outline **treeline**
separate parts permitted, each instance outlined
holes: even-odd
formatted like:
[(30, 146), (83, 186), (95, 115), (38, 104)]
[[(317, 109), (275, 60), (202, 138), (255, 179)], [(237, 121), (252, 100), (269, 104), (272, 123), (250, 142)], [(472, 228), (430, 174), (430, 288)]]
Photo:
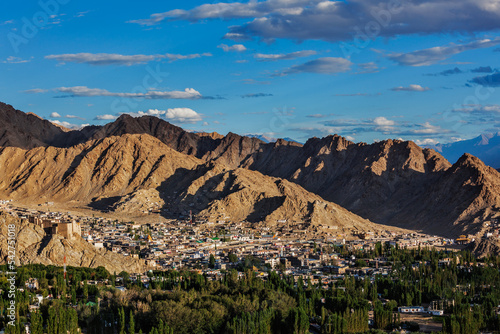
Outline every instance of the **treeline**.
[[(125, 272), (111, 274), (101, 267), (96, 269), (68, 267), (65, 279), (62, 268), (39, 265), (29, 265), (18, 269), (16, 285), (21, 289), (28, 278), (38, 278), (39, 290), (31, 292), (26, 289), (17, 293), (16, 315), (17, 323), (15, 327), (7, 326), (7, 333), (24, 334), (24, 324), (29, 323), (32, 334), (72, 334), (82, 330), (90, 334), (250, 333), (307, 333), (312, 328), (321, 333), (363, 333), (369, 331), (368, 312), (372, 310), (374, 315), (372, 329), (390, 330), (402, 326), (397, 310), (398, 306), (418, 306), (438, 300), (448, 315), (443, 320), (443, 333), (475, 333), (479, 331), (500, 331), (500, 320), (497, 313), (500, 302), (500, 262), (497, 257), (486, 258), (480, 267), (470, 252), (454, 253), (424, 249), (406, 250), (378, 244), (373, 251), (351, 252), (345, 249), (336, 249), (347, 256), (369, 263), (376, 257), (383, 257), (392, 267), (392, 272), (387, 276), (363, 277), (346, 276), (331, 283), (328, 289), (323, 289), (321, 281), (315, 286), (310, 279), (269, 272), (265, 280), (260, 278), (248, 267), (256, 264), (249, 258), (241, 268), (247, 268), (243, 273), (233, 269), (225, 272), (220, 280), (211, 280), (208, 276), (186, 271), (150, 271), (146, 281), (134, 280)], [(0, 326), (6, 327), (6, 317), (8, 281), (0, 275), (0, 287), (3, 292), (0, 299)], [(29, 309), (35, 294), (54, 297), (45, 299), (38, 309)], [(127, 291), (120, 291), (115, 288), (116, 284), (123, 285)], [(101, 281), (101, 285), (89, 284), (93, 280)]]

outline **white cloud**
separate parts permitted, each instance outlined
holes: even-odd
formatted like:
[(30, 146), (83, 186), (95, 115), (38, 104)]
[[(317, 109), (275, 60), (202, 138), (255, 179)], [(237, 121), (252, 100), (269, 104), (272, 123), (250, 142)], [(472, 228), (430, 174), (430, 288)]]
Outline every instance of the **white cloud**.
[(64, 127), (72, 130), (76, 130), (80, 129), (84, 127), (84, 125), (79, 125), (70, 123), (65, 121), (54, 120), (50, 122), (56, 125)]
[(275, 75), (276, 76), (283, 76), (291, 74), (300, 73), (306, 73), (329, 74), (334, 74), (349, 71), (353, 63), (347, 59), (343, 58), (327, 57), (319, 58), (315, 60), (310, 61), (303, 64), (293, 66)]
[(406, 91), (419, 92), (423, 92), (428, 91), (431, 89), (427, 87), (423, 87), (420, 85), (415, 84), (411, 84), (407, 87), (399, 86), (400, 87), (395, 87), (390, 90), (395, 91)]
[(35, 89), (25, 90), (24, 93), (33, 94), (46, 93), (49, 91), (45, 89), (41, 89), (37, 88)]
[(75, 115), (68, 115), (70, 114), (66, 115), (63, 117), (70, 119), (74, 119), (85, 120), (85, 118)]
[[(133, 93), (111, 92), (105, 89), (93, 88), (89, 88), (85, 86), (75, 86), (73, 87), (61, 87), (53, 89), (52, 91), (68, 94), (69, 97), (88, 97), (103, 96), (112, 97), (133, 98), (156, 99), (191, 99), (191, 100), (204, 98), (199, 92), (192, 88), (187, 88), (183, 91), (164, 91), (150, 90), (144, 93), (141, 92)], [(24, 93), (45, 93), (49, 90), (37, 89), (31, 89)]]
[(388, 118), (382, 117), (376, 117), (373, 121), (373, 123), (379, 126), (391, 126), (395, 125), (395, 121), (391, 120), (386, 119)]
[(388, 58), (396, 62), (400, 65), (409, 66), (428, 66), (447, 59), (452, 56), (466, 51), (481, 48), (488, 48), (500, 44), (500, 36), (492, 40), (488, 39), (477, 40), (464, 44), (450, 44), (447, 46), (441, 46), (405, 53), (393, 53), (385, 56)]
[(258, 53), (254, 55), (254, 58), (259, 59), (259, 61), (271, 61), (286, 60), (293, 59), (315, 55), (317, 54), (317, 51), (311, 50), (303, 50), (285, 54), (264, 54)]
[(422, 146), (430, 146), (439, 144), (439, 141), (435, 139), (429, 138), (424, 138), (426, 139), (418, 140), (418, 139), (414, 141), (417, 145)]
[(236, 44), (231, 46), (229, 46), (225, 44), (220, 44), (218, 47), (218, 48), (222, 48), (225, 52), (243, 52), (247, 50), (247, 49), (244, 45), (240, 44)]
[(346, 139), (353, 142), (355, 141), (355, 138), (351, 136), (345, 136)]
[(366, 63), (361, 63), (356, 65), (362, 70), (357, 74), (371, 73), (374, 73), (379, 72), (379, 68), (377, 64), (374, 62), (370, 62)]
[(330, 127), (336, 130), (336, 133), (355, 136), (364, 133), (382, 133), (386, 135), (396, 136), (400, 138), (404, 137), (406, 138), (423, 137), (440, 138), (447, 134), (452, 134), (453, 131), (432, 124), (428, 121), (422, 124), (413, 123), (406, 121), (398, 122), (381, 116), (371, 119), (338, 119), (321, 122), (326, 127)]
[(92, 11), (88, 10), (86, 11), (79, 12), (74, 16), (77, 17), (83, 17), (90, 12)]
[(175, 61), (179, 60), (192, 59), (204, 57), (209, 57), (214, 56), (210, 53), (204, 53), (200, 54), (190, 54), (186, 55), (176, 54), (166, 54), (163, 56), (162, 57), (166, 58), (170, 61)]
[(459, 112), (468, 114), (472, 114), (480, 116), (481, 115), (489, 115), (500, 116), (500, 105), (495, 104), (491, 105), (473, 104), (465, 104), (467, 105), (462, 105), (461, 108), (456, 108), (452, 110), (455, 112)]
[(135, 113), (127, 113), (133, 117), (152, 116), (159, 117), (163, 117), (168, 120), (172, 122), (181, 123), (195, 123), (202, 120), (202, 115), (189, 108), (173, 108), (165, 110), (150, 109), (146, 111), (139, 111)]
[(413, 134), (438, 134), (446, 132), (445, 130), (438, 126), (433, 125), (428, 122), (423, 123), (425, 124), (419, 125), (417, 129), (410, 130), (409, 132)]
[(118, 117), (113, 115), (107, 114), (103, 114), (105, 115), (99, 115), (95, 117), (95, 120), (116, 120), (117, 118)]
[(52, 112), (50, 115), (51, 118), (60, 118), (61, 116), (60, 114), (56, 112)]
[(79, 53), (77, 54), (71, 54), (49, 55), (44, 57), (47, 59), (51, 59), (56, 60), (61, 63), (71, 62), (80, 63), (86, 63), (92, 65), (121, 65), (130, 66), (136, 64), (143, 64), (153, 60), (157, 59), (157, 56), (151, 55), (129, 55), (111, 54), (101, 53), (97, 54), (87, 53)]
[(174, 122), (185, 123), (194, 123), (202, 120), (202, 116), (193, 110), (189, 108), (175, 108), (171, 109), (168, 109), (164, 117), (168, 120), (170, 120)]
[(2, 63), (16, 64), (25, 63), (32, 61), (30, 60), (32, 59), (26, 60), (18, 57), (10, 56)]
[(392, 132), (396, 130), (395, 125), (396, 125), (395, 121), (387, 119), (388, 118), (382, 117), (377, 117), (373, 120), (373, 124), (375, 125), (374, 129), (375, 131), (384, 132)]
[(194, 54), (183, 55), (179, 54), (135, 55), (128, 55), (114, 54), (100, 53), (96, 54), (90, 53), (78, 53), (76, 54), (71, 54), (49, 55), (44, 57), (47, 59), (56, 60), (62, 64), (69, 62), (82, 63), (99, 66), (111, 65), (132, 66), (130, 65), (143, 64), (152, 61), (156, 61), (166, 59), (172, 61), (212, 56), (210, 53)]

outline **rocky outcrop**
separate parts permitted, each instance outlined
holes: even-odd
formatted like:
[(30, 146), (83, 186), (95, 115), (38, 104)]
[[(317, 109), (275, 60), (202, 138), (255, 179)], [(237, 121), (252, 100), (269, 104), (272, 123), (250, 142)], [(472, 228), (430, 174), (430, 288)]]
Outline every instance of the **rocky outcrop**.
[(5, 263), (8, 255), (7, 242), (7, 224), (16, 224), (16, 265), (21, 265), (37, 263), (47, 265), (63, 266), (64, 262), (64, 256), (66, 256), (66, 265), (71, 266), (96, 268), (100, 266), (104, 267), (111, 273), (118, 273), (124, 270), (128, 272), (135, 273), (143, 272), (147, 269), (143, 260), (135, 259), (104, 250), (100, 251), (95, 248), (80, 237), (76, 236), (73, 240), (65, 239), (58, 235), (46, 235), (42, 228), (6, 214), (0, 212), (0, 263)]

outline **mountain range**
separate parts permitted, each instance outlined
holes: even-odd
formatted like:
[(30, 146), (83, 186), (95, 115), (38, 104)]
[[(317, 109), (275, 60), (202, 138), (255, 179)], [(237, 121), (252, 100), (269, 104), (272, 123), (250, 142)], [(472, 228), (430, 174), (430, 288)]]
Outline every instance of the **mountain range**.
[(495, 168), (500, 169), (500, 132), (496, 133), (486, 133), (472, 139), (460, 141), (448, 144), (440, 144), (428, 147), (439, 152), (449, 160), (452, 161), (456, 161), (459, 157), (465, 153), (469, 153), (481, 159), (486, 164)]
[(191, 133), (156, 117), (148, 116), (137, 118), (125, 115), (104, 126), (91, 126), (78, 130), (67, 130), (31, 114), (27, 114), (6, 104), (0, 105), (0, 197), (26, 201), (48, 201), (82, 203), (98, 209), (119, 211), (142, 210), (148, 202), (159, 203), (164, 215), (178, 215), (192, 209), (201, 216), (215, 218), (224, 214), (232, 219), (271, 224), (287, 221), (305, 221), (314, 226), (333, 225), (343, 229), (374, 230), (382, 224), (447, 236), (481, 232), (488, 223), (500, 220), (500, 173), (470, 154), (463, 154), (453, 165), (434, 149), (422, 148), (410, 141), (386, 140), (372, 144), (354, 143), (336, 135), (310, 139), (304, 144), (281, 139), (267, 143), (259, 139), (230, 133), (224, 136), (216, 133)]

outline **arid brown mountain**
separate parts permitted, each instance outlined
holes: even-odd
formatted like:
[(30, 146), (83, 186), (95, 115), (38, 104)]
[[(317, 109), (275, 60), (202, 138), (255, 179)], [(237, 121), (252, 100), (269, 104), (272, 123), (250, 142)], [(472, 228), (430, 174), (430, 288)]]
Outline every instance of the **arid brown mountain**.
[(301, 185), (306, 189), (342, 206), (353, 212), (374, 222), (409, 228), (420, 229), (432, 233), (451, 235), (478, 231), (480, 222), (489, 220), (498, 216), (500, 192), (500, 174), (495, 170), (484, 165), (479, 159), (466, 155), (452, 166), (439, 154), (432, 150), (422, 149), (412, 142), (395, 141), (389, 140), (370, 145), (352, 143), (338, 136), (331, 136), (323, 139), (311, 139), (301, 148), (292, 150), (287, 145), (276, 150), (282, 150), (281, 158), (290, 157), (287, 164), (279, 164), (280, 156), (269, 154), (257, 154), (247, 160), (246, 167), (258, 170), (266, 174), (288, 179)]
[(70, 266), (78, 266), (95, 268), (101, 266), (105, 267), (111, 273), (115, 272), (118, 273), (124, 270), (130, 272), (144, 272), (146, 268), (144, 260), (135, 259), (105, 250), (99, 251), (80, 237), (71, 240), (65, 239), (57, 235), (46, 235), (42, 228), (4, 213), (0, 211), (0, 263), (5, 263), (8, 255), (7, 242), (7, 224), (15, 224), (17, 233), (16, 238), (16, 265), (37, 263), (61, 266), (64, 264), (64, 256), (66, 256), (66, 263)]
[(201, 163), (198, 159), (178, 152), (168, 147), (155, 138), (148, 135), (125, 135), (117, 137), (110, 137), (91, 141), (68, 148), (46, 147), (39, 147), (29, 150), (11, 147), (0, 148), (0, 165), (2, 169), (2, 176), (0, 180), (0, 194), (6, 197), (36, 201), (52, 200), (57, 201), (74, 201), (89, 202), (92, 198), (122, 196), (139, 189), (146, 189), (157, 187), (166, 179), (180, 169), (191, 169)]
[(181, 170), (172, 177), (166, 180), (159, 190), (165, 200), (164, 208), (170, 212), (186, 212), (191, 209), (199, 212), (198, 216), (213, 221), (219, 219), (229, 218), (234, 221), (265, 222), (269, 225), (274, 225), (305, 222), (313, 225), (336, 226), (339, 230), (352, 229), (360, 231), (379, 230), (383, 228), (357, 216), (337, 205), (326, 201), (317, 195), (306, 191), (301, 187), (289, 181), (263, 175), (258, 172), (240, 168), (230, 169), (218, 163), (209, 162), (189, 171)]
[(344, 227), (366, 230), (383, 229), (356, 215), (305, 190), (297, 184), (264, 175), (258, 172), (240, 168), (230, 169), (217, 162), (207, 162), (176, 151), (149, 135), (134, 135), (124, 134), (91, 141), (68, 148), (40, 147), (29, 150), (14, 147), (0, 148), (0, 162), (3, 172), (0, 182), (0, 196), (33, 203), (41, 203), (46, 201), (67, 202), (88, 205), (99, 209), (126, 212), (146, 210), (149, 202), (158, 204), (168, 216), (176, 217), (193, 209), (202, 216), (210, 217), (227, 216), (236, 221), (264, 222), (275, 225), (279, 221), (304, 221), (316, 225)]
[[(159, 194), (146, 193), (169, 179), (184, 176), (189, 184), (192, 173), (203, 171), (211, 162), (225, 167), (227, 175), (242, 175), (238, 168), (250, 170), (297, 184), (326, 201), (332, 202), (376, 223), (415, 228), (427, 232), (451, 236), (479, 231), (482, 224), (498, 218), (500, 192), (498, 171), (486, 166), (478, 159), (466, 154), (453, 165), (434, 150), (421, 148), (412, 142), (388, 140), (372, 144), (354, 143), (338, 136), (310, 139), (304, 145), (280, 139), (273, 144), (231, 133), (225, 136), (191, 133), (151, 115), (137, 118), (122, 114), (116, 121), (101, 127), (87, 127), (80, 131), (58, 132), (55, 137), (36, 141), (60, 147), (36, 148), (27, 152), (10, 148), (0, 149), (0, 167), (6, 166), (7, 176), (0, 179), (0, 194), (7, 196), (44, 196), (48, 198), (75, 200), (93, 199), (95, 205), (117, 209), (134, 206), (139, 210), (143, 208), (142, 197), (150, 195), (159, 199)], [(132, 141), (130, 134), (157, 138), (155, 143), (145, 142), (148, 152), (142, 152), (142, 145), (122, 143), (122, 138)], [(147, 170), (158, 163), (168, 172), (153, 172), (154, 178), (150, 178)], [(48, 170), (50, 163), (42, 157), (51, 156), (60, 163), (52, 170)], [(167, 162), (176, 161), (177, 165), (168, 168), (160, 157), (164, 154), (170, 158)], [(127, 152), (132, 149), (139, 158), (137, 163)], [(115, 162), (120, 156), (127, 157), (124, 161)], [(177, 190), (177, 197), (188, 187)], [(188, 203), (191, 196), (182, 200)], [(123, 196), (128, 196), (126, 206)], [(193, 161), (186, 160), (189, 155)], [(136, 174), (138, 168), (142, 174)]]

